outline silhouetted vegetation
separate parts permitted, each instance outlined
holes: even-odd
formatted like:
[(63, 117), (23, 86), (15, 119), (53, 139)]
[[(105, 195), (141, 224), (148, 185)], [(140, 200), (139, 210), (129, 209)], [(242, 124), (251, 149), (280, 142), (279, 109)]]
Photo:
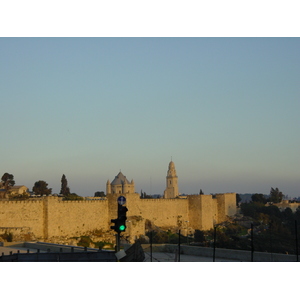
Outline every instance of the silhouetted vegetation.
[(9, 190), (9, 188), (15, 185), (14, 177), (13, 175), (8, 173), (4, 173), (1, 179), (0, 186), (0, 188), (2, 188), (6, 190)]
[(88, 236), (82, 236), (77, 244), (78, 246), (85, 247), (89, 247), (92, 242), (91, 238)]
[(105, 191), (97, 191), (96, 193), (95, 191), (94, 197), (105, 197), (106, 196), (104, 192)]
[[(300, 206), (294, 213), (289, 207), (282, 211), (274, 204), (283, 199), (283, 195), (278, 188), (271, 188), (270, 195), (257, 194), (253, 194), (249, 203), (241, 203), (237, 196), (237, 203), (240, 203), (241, 215), (229, 219), (225, 222), (216, 225), (214, 229), (204, 231), (200, 230), (195, 230), (193, 237), (181, 237), (181, 243), (185, 243), (189, 242), (192, 245), (207, 247), (214, 247), (214, 241), (217, 248), (222, 248), (242, 250), (252, 250), (252, 237), (253, 241), (254, 251), (261, 252), (267, 252), (295, 254), (297, 250), (296, 239), (296, 233), (300, 234)], [(178, 243), (178, 233), (172, 233), (168, 231), (156, 229), (152, 231), (152, 243)], [(150, 237), (150, 227), (147, 236)]]
[(44, 195), (48, 196), (50, 193), (51, 195), (52, 189), (47, 187), (49, 185), (44, 181), (41, 180), (36, 182), (35, 183), (32, 189), (32, 191), (36, 194), (34, 195), (39, 195), (43, 196)]
[(153, 198), (151, 195), (147, 195), (146, 193), (141, 190), (140, 198), (143, 199), (149, 199)]
[(94, 242), (90, 236), (81, 236), (79, 242), (78, 241), (77, 246), (85, 247), (89, 247), (101, 249), (106, 246), (107, 247), (108, 245), (108, 248), (113, 248), (113, 244), (105, 241)]
[(28, 193), (24, 192), (23, 194), (16, 194), (10, 195), (10, 199), (19, 200), (24, 200), (29, 199), (30, 195)]
[(84, 200), (84, 198), (80, 196), (75, 193), (70, 193), (72, 194), (69, 194), (64, 197), (64, 200)]
[[(157, 229), (156, 230), (150, 231), (146, 233), (146, 236), (150, 239), (152, 233), (152, 243), (154, 244), (169, 243), (174, 244), (178, 243), (179, 239), (179, 235), (180, 234), (176, 233), (169, 231), (171, 230), (165, 231)], [(182, 242), (184, 238), (186, 242), (186, 236), (185, 238), (182, 234), (181, 236), (181, 240)]]
[(66, 196), (70, 194), (70, 188), (68, 186), (68, 182), (65, 175), (63, 173), (63, 175), (61, 179), (61, 189), (60, 194)]
[[(298, 233), (300, 232), (300, 209), (298, 208), (294, 214), (290, 208), (286, 208), (284, 211), (280, 211), (276, 205), (265, 205), (258, 201), (253, 201), (249, 203), (242, 203), (241, 208), (244, 217), (234, 219), (216, 226), (216, 247), (222, 248), (246, 250), (251, 250), (251, 223), (253, 226), (253, 241), (254, 251), (265, 252), (287, 253), (292, 254), (296, 254), (296, 224)], [(208, 230), (210, 231), (195, 232), (195, 241), (197, 245), (206, 246), (213, 246), (214, 238), (214, 229)]]
[(8, 242), (12, 242), (13, 240), (13, 235), (10, 231), (9, 233), (5, 232), (5, 233), (0, 235), (0, 236), (2, 239), (7, 241)]
[(282, 201), (284, 196), (282, 192), (277, 188), (271, 188), (270, 194), (269, 201), (274, 203), (278, 203)]

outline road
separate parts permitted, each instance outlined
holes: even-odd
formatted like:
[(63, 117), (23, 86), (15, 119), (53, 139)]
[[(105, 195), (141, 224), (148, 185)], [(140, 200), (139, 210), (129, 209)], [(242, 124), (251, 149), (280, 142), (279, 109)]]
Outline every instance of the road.
[[(18, 252), (19, 251), (21, 253), (27, 253), (27, 249), (22, 247), (13, 246), (11, 247), (0, 247), (0, 255), (4, 254), (5, 255), (10, 255), (12, 251), (13, 255), (14, 254)], [(37, 251), (37, 249), (29, 249), (29, 253), (36, 253)], [(39, 251), (42, 252), (47, 252), (45, 251)]]
[[(178, 260), (178, 256), (174, 253), (158, 252), (153, 252), (152, 255), (152, 262), (174, 262)], [(197, 256), (180, 254), (180, 262), (213, 262), (213, 258), (211, 257)], [(241, 260), (226, 259), (222, 258), (216, 258), (215, 261), (218, 262), (237, 262)], [(150, 252), (145, 252), (145, 262), (151, 262), (151, 257)]]
[[(178, 256), (176, 253), (160, 252), (153, 252), (152, 255), (152, 262), (174, 262), (178, 261)], [(213, 262), (213, 257), (197, 256), (181, 254), (180, 254), (180, 262)], [(21, 247), (16, 246), (13, 246), (9, 247), (0, 247), (0, 255), (5, 254), (3, 255), (8, 255), (12, 253), (17, 253), (18, 251), (21, 253), (26, 253), (28, 249)], [(220, 258), (216, 258), (215, 261), (218, 262), (237, 262), (241, 260), (239, 260)], [(144, 252), (145, 256), (145, 262), (151, 262), (151, 256), (150, 252), (146, 251), (148, 252)], [(29, 249), (30, 254), (31, 253), (36, 253), (38, 249)], [(39, 252), (47, 252), (42, 250)]]

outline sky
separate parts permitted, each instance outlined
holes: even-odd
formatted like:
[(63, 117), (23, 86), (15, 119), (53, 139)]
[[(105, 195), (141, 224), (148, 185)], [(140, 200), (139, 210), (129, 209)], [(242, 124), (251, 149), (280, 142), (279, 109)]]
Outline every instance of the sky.
[[(180, 193), (198, 193), (201, 188), (205, 194), (221, 192), (256, 193), (269, 193), (271, 187), (278, 187), (283, 193), (293, 197), (299, 196), (299, 155), (295, 154), (299, 147), (299, 83), (299, 18), (298, 1), (219, 1), (147, 1), (129, 0), (125, 1), (57, 1), (16, 0), (2, 2), (0, 24), (0, 104), (1, 119), (0, 175), (5, 172), (13, 174), (18, 185), (24, 184), (31, 190), (36, 181), (45, 180), (55, 193), (59, 192), (62, 174), (66, 175), (71, 191), (84, 196), (93, 196), (96, 191), (105, 190), (106, 180), (112, 181), (120, 170), (130, 179), (134, 179), (137, 192), (163, 193), (170, 158), (176, 165)], [(199, 275), (207, 287), (215, 288), (208, 274), (223, 274), (221, 293), (232, 285), (226, 278), (235, 278), (236, 288), (242, 287), (245, 281), (257, 275), (257, 265), (253, 271), (250, 265), (245, 273), (245, 266), (231, 264), (230, 268), (217, 265), (217, 271), (211, 265), (201, 266), (206, 270)], [(156, 283), (176, 282), (179, 265), (172, 273), (169, 269), (159, 273), (155, 264), (155, 276), (163, 275)], [(114, 283), (107, 274), (116, 274), (110, 264), (102, 278), (107, 286)], [(182, 289), (184, 295), (194, 295), (192, 276), (187, 276), (190, 289)], [(38, 269), (43, 272), (41, 287), (47, 274), (53, 277), (54, 273)], [(72, 277), (69, 264), (61, 273)], [(180, 270), (188, 274), (187, 264), (180, 264)], [(265, 288), (265, 269), (260, 281)], [(69, 297), (74, 289), (64, 289)], [(277, 272), (268, 272), (269, 279)], [(11, 265), (5, 272), (12, 272)], [(24, 279), (20, 284), (29, 285)]]
[(59, 193), (62, 174), (66, 175), (71, 192), (84, 196), (93, 196), (96, 191), (105, 191), (107, 179), (112, 181), (120, 170), (129, 180), (133, 179), (138, 193), (142, 190), (151, 194), (163, 194), (169, 161), (173, 160), (176, 167), (180, 193), (192, 194), (197, 193), (202, 189), (205, 194), (226, 192), (249, 193), (269, 193), (272, 187), (277, 187), (286, 195), (293, 197), (300, 196), (299, 141), (300, 79), (300, 38), (150, 38), (4, 38), (0, 39), (0, 82), (2, 139), (0, 172), (13, 174), (17, 185), (25, 185), (31, 190), (36, 181), (45, 180), (54, 193)]

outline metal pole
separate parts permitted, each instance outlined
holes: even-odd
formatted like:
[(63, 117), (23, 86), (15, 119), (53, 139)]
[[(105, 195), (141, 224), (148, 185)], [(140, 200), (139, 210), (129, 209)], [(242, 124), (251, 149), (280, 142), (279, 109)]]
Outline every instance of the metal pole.
[(116, 247), (118, 253), (120, 250), (120, 233), (118, 232), (116, 236), (117, 242), (116, 243)]
[(215, 256), (216, 242), (216, 226), (214, 226), (214, 241), (213, 256), (213, 262), (215, 262)]
[(178, 245), (178, 262), (180, 262), (180, 234), (181, 230), (179, 229)]
[(151, 231), (150, 234), (150, 253), (151, 263), (152, 261), (152, 237), (153, 231)]
[(298, 239), (297, 226), (297, 222), (295, 219), (295, 230), (296, 244), (296, 260), (298, 263)]
[[(120, 233), (118, 233), (114, 236), (116, 236), (116, 242), (115, 251), (116, 253), (120, 251)], [(117, 263), (118, 262), (121, 260), (117, 259)]]
[(269, 225), (270, 224), (269, 228), (270, 226), (270, 239), (271, 253), (271, 263), (273, 260), (273, 256), (272, 241), (272, 230), (271, 229), (272, 225), (270, 221)]
[(251, 223), (251, 262), (253, 262), (254, 247), (253, 238), (253, 223)]

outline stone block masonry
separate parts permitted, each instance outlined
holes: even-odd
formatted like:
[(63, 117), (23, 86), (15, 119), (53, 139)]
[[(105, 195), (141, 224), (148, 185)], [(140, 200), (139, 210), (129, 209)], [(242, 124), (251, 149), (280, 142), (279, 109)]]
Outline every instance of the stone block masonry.
[(64, 236), (68, 235), (79, 236), (88, 232), (100, 229), (108, 230), (108, 209), (107, 200), (90, 200), (70, 201), (60, 200), (63, 198), (52, 197), (48, 197), (47, 202), (48, 218), (47, 233), (44, 238), (48, 238), (54, 236)]
[(45, 199), (33, 200), (8, 200), (0, 200), (0, 227), (9, 228), (6, 232), (11, 232), (19, 228), (27, 228), (29, 233), (34, 231), (35, 236), (43, 238), (44, 236), (44, 222), (45, 216), (44, 203)]
[[(122, 194), (110, 194), (105, 198), (67, 201), (62, 198), (50, 196), (48, 197), (25, 200), (0, 200), (0, 228), (5, 228), (10, 232), (18, 228), (27, 228), (38, 240), (46, 240), (55, 237), (61, 237), (70, 236), (77, 237), (88, 234), (96, 230), (110, 231), (111, 224), (110, 220), (116, 218), (117, 214), (117, 198)], [(132, 223), (125, 232), (128, 237), (132, 236), (137, 237), (145, 234), (145, 223), (148, 221), (155, 226), (167, 228), (178, 228), (185, 229), (187, 226), (194, 229), (206, 230), (213, 228), (214, 222), (219, 222), (224, 221), (227, 215), (231, 216), (236, 213), (235, 198), (235, 194), (218, 194), (215, 199), (210, 195), (190, 195), (185, 198), (161, 199), (141, 199), (138, 193), (128, 193), (122, 195), (126, 197), (126, 205), (128, 209), (127, 218)]]
[(79, 236), (91, 231), (96, 230), (101, 228), (107, 230), (109, 225), (108, 220), (108, 209), (107, 200), (92, 200), (66, 201), (58, 197), (45, 197), (32, 200), (0, 200), (0, 227), (10, 228), (6, 231), (13, 232), (14, 228), (23, 227), (28, 227), (30, 231), (34, 233), (35, 237), (41, 240), (56, 236)]

